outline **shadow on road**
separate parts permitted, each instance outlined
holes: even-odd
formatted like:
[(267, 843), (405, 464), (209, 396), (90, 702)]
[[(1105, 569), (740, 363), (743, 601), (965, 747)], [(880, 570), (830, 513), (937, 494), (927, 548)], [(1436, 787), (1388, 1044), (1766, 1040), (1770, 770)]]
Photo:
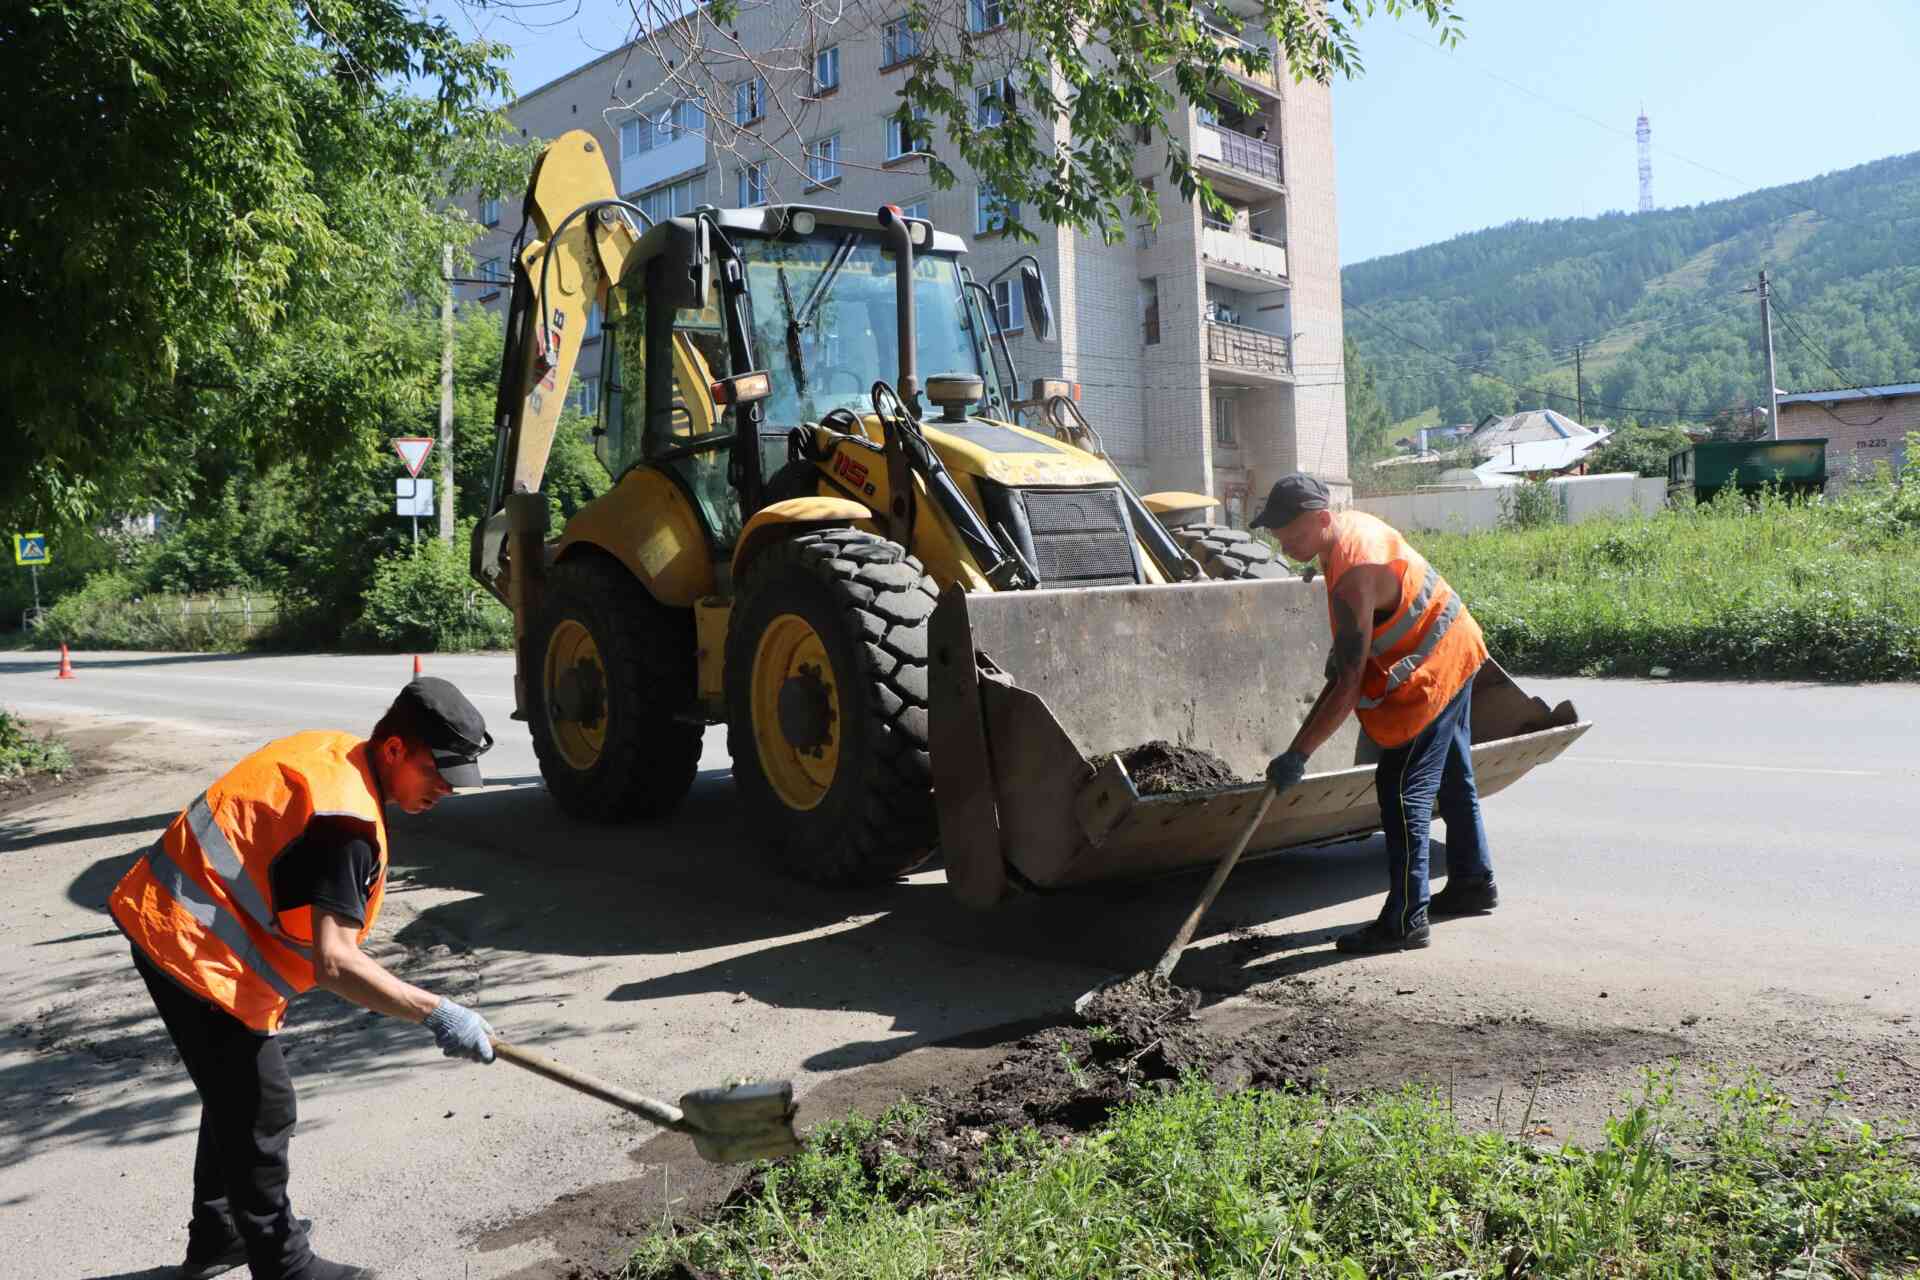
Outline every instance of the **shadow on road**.
[(14, 852), (48, 845), (125, 835), (139, 837), (143, 846), (161, 833), (178, 814), (178, 810), (112, 821), (71, 826), (42, 828), (0, 820), (0, 853)]
[[(937, 871), (883, 887), (834, 891), (799, 882), (773, 867), (742, 824), (732, 782), (724, 769), (702, 772), (680, 811), (667, 821), (608, 827), (570, 820), (540, 787), (495, 790), (446, 800), (430, 816), (394, 819), (396, 860), (414, 882), (472, 895), (428, 908), (407, 929), (434, 930), (471, 946), (537, 955), (598, 956), (683, 954), (725, 950), (733, 954), (661, 976), (618, 984), (590, 998), (636, 1003), (724, 991), (736, 993), (755, 1019), (790, 1009), (861, 1010), (888, 1016), (893, 1036), (818, 1053), (803, 1064), (819, 1071), (875, 1062), (972, 1028), (1033, 1014), (1035, 965), (1063, 968), (1058, 1007), (1064, 1013), (1079, 992), (1109, 974), (1134, 971), (1156, 960), (1204, 884), (1200, 873), (1017, 898), (984, 913), (957, 904)], [(1383, 886), (1381, 842), (1377, 839), (1282, 854), (1242, 866), (1196, 935), (1195, 943), (1378, 894)], [(1346, 959), (1327, 945), (1332, 933), (1365, 922), (1365, 915), (1335, 929), (1212, 946), (1188, 954), (1174, 979), (1220, 996)], [(1434, 843), (1435, 875), (1444, 869), (1444, 848)]]

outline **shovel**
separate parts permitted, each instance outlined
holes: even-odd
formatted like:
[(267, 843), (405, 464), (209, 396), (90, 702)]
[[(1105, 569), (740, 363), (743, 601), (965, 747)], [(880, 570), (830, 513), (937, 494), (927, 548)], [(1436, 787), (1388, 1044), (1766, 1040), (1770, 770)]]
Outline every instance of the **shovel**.
[(710, 1163), (741, 1163), (786, 1156), (801, 1150), (793, 1123), (796, 1111), (791, 1081), (737, 1084), (697, 1090), (682, 1096), (678, 1107), (621, 1089), (495, 1037), (491, 1042), (496, 1055), (523, 1068), (585, 1094), (613, 1104), (664, 1127), (692, 1136), (697, 1153)]
[[(1166, 982), (1198, 926), (1264, 820), (1277, 794), (1270, 782), (1264, 789), (1245, 826), (1218, 863), (1195, 905), (1178, 930), (1160, 959), (1148, 973), (1159, 982)], [(1130, 974), (1110, 978), (1079, 996), (1072, 1006), (1076, 1015), (1082, 1015), (1095, 997), (1111, 988), (1135, 980), (1142, 974)], [(1333, 686), (1330, 682), (1321, 692), (1302, 721), (1311, 719), (1332, 692)]]

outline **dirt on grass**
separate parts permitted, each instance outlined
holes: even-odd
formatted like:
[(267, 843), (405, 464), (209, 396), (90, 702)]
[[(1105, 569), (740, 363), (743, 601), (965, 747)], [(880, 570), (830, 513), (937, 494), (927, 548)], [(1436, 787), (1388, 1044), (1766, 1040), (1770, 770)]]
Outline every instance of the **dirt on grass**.
[[(1227, 762), (1210, 752), (1161, 740), (1153, 740), (1117, 754), (1141, 796), (1208, 790), (1245, 784), (1248, 780), (1239, 777)], [(1097, 769), (1103, 759), (1094, 762)]]

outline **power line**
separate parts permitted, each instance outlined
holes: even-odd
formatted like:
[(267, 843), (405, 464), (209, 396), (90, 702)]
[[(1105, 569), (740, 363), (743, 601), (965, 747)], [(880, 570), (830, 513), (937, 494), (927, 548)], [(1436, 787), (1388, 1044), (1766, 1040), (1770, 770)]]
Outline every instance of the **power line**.
[[(1556, 398), (1563, 400), (1573, 398), (1551, 390), (1516, 383), (1500, 375), (1487, 372), (1464, 365), (1408, 336), (1372, 313), (1365, 304), (1355, 303), (1351, 306), (1397, 339), (1424, 352), (1433, 357), (1514, 389), (1543, 399)], [(1656, 408), (1628, 406), (1604, 401), (1593, 401), (1595, 408), (1612, 410), (1619, 413), (1639, 415), (1654, 414), (1672, 415), (1675, 419), (1709, 416), (1703, 412), (1681, 407), (1666, 407)]]
[(1775, 297), (1771, 299), (1772, 308), (1796, 339), (1842, 380), (1842, 386), (1858, 385), (1855, 376), (1843, 372), (1824, 351), (1810, 340)]

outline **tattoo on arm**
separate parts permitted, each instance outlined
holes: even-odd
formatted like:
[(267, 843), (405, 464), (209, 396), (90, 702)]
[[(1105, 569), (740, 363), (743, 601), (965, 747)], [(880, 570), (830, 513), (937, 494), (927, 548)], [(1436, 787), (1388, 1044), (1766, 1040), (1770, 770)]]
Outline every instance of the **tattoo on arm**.
[(1367, 633), (1352, 604), (1337, 594), (1331, 604), (1334, 617), (1334, 635), (1328, 673), (1330, 678), (1348, 677), (1358, 679), (1367, 653)]

